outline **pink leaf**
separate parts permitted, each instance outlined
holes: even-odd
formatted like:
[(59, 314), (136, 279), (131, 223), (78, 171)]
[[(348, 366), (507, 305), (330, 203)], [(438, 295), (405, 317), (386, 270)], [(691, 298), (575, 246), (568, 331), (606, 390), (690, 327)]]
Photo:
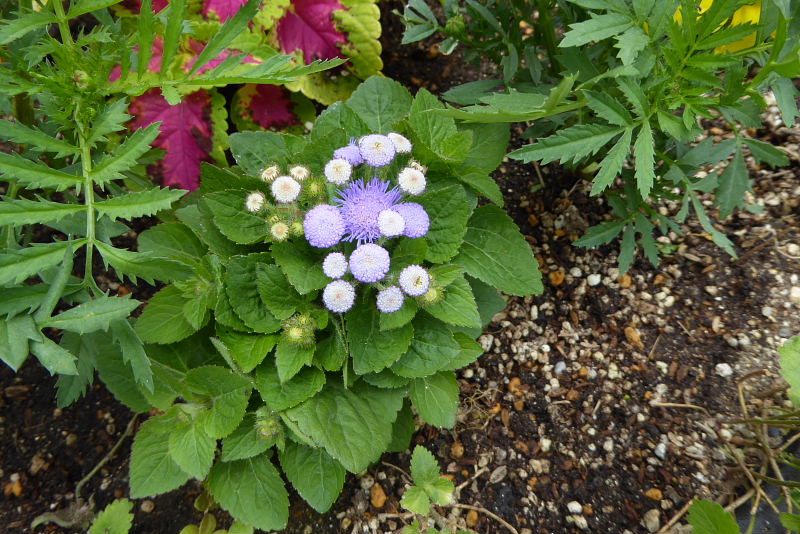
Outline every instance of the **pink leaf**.
[[(159, 36), (156, 36), (153, 42), (151, 59), (148, 64), (147, 70), (151, 72), (159, 72), (161, 68), (163, 52), (163, 38)], [(119, 65), (113, 68), (109, 76), (109, 82), (113, 82), (119, 79), (121, 75), (121, 68)], [(138, 51), (139, 47), (137, 46), (133, 48)]]
[(283, 53), (290, 54), (299, 49), (303, 52), (306, 63), (310, 63), (317, 59), (330, 59), (341, 57), (339, 49), (337, 45), (346, 43), (346, 37), (336, 29), (332, 17), (332, 11), (345, 9), (337, 0), (292, 0), (292, 10), (286, 13), (280, 20), (277, 27), (278, 40)]
[(156, 147), (164, 149), (167, 153), (160, 163), (163, 184), (193, 190), (199, 186), (200, 165), (202, 161), (210, 161), (212, 128), (210, 118), (211, 98), (205, 90), (199, 90), (184, 97), (178, 105), (170, 106), (157, 89), (153, 89), (132, 100), (130, 111), (135, 117), (130, 127), (134, 129), (143, 128), (155, 122), (161, 121), (160, 134), (154, 143)]
[(249, 84), (241, 88), (238, 94), (239, 99), (237, 108), (244, 120), (250, 120), (263, 128), (268, 129), (272, 128), (281, 129), (301, 123), (293, 111), (294, 103), (289, 99), (288, 92), (281, 87), (273, 85)]
[(223, 23), (236, 14), (242, 6), (246, 4), (248, 0), (206, 0), (202, 9), (202, 13), (206, 18), (210, 18), (210, 14), (217, 17)]

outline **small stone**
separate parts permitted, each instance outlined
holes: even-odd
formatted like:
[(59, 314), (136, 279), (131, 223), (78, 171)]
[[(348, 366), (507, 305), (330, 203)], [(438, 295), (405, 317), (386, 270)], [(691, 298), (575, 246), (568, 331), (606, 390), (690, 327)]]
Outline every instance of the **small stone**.
[(660, 510), (656, 508), (650, 510), (644, 514), (641, 525), (645, 527), (649, 532), (654, 533), (658, 531), (660, 527)]
[(31, 461), (31, 465), (29, 471), (32, 475), (36, 475), (39, 471), (46, 470), (49, 466), (40, 453), (36, 453), (33, 457)]
[(454, 442), (450, 450), (451, 455), (454, 459), (458, 459), (464, 456), (464, 448), (462, 442)]
[(607, 438), (604, 442), (603, 444), (603, 448), (606, 452), (610, 452), (613, 450), (614, 444), (613, 440), (611, 438)]
[(68, 447), (73, 447), (77, 444), (78, 438), (74, 433), (71, 433), (66, 436), (65, 442)]
[(141, 505), (140, 506), (141, 511), (145, 513), (150, 513), (154, 510), (155, 506), (154, 502), (153, 501), (148, 499), (148, 500), (143, 501)]
[(709, 285), (710, 286), (705, 286), (704, 290), (710, 295), (715, 297), (718, 293), (718, 288), (717, 286)]
[(590, 274), (587, 278), (587, 283), (588, 285), (593, 287), (599, 285), (601, 281), (601, 275), (596, 273), (592, 273), (594, 274)]
[(360, 484), (362, 489), (366, 491), (371, 489), (374, 486), (375, 482), (374, 478), (371, 475), (367, 474), (360, 478)]
[(644, 348), (638, 329), (632, 326), (627, 326), (624, 331), (626, 338), (630, 344), (642, 351)]
[(384, 490), (380, 484), (376, 483), (372, 487), (370, 491), (370, 499), (371, 503), (374, 508), (379, 509), (385, 505), (387, 498), (386, 494)]
[(552, 440), (551, 440), (547, 438), (542, 438), (539, 443), (541, 451), (544, 452), (548, 452), (551, 448), (552, 444)]
[(549, 273), (549, 278), (550, 282), (554, 287), (558, 287), (563, 283), (565, 279), (565, 275), (563, 271), (554, 271)]
[(469, 510), (466, 517), (466, 522), (467, 526), (471, 528), (477, 526), (479, 519), (479, 514), (474, 510)]
[(520, 386), (521, 382), (520, 377), (514, 377), (509, 381), (508, 388), (508, 392), (515, 394), (521, 394)]
[(630, 288), (632, 285), (632, 277), (628, 274), (627, 273), (619, 277), (619, 284), (621, 288), (626, 289)]
[(657, 488), (651, 488), (645, 492), (645, 496), (650, 499), (655, 501), (659, 501), (663, 499), (663, 495), (661, 490)]
[(799, 306), (800, 306), (800, 287), (798, 286), (792, 286), (790, 289), (789, 293), (789, 297), (790, 301)]
[(663, 460), (666, 458), (667, 448), (666, 444), (662, 442), (655, 447), (654, 452), (657, 457)]
[(572, 514), (581, 514), (583, 510), (583, 509), (582, 505), (578, 502), (576, 501), (572, 501), (567, 504), (567, 507), (568, 511)]
[(607, 373), (608, 378), (612, 380), (618, 378), (620, 375), (618, 367), (615, 363), (612, 362), (609, 366), (608, 375)]
[(786, 251), (789, 255), (796, 256), (800, 256), (800, 245), (799, 245), (795, 243), (789, 243), (786, 247)]
[(569, 273), (572, 277), (576, 278), (580, 278), (583, 274), (580, 268), (576, 267), (574, 267), (570, 269)]
[(566, 369), (566, 364), (564, 361), (560, 361), (555, 364), (553, 372), (557, 375), (559, 375), (563, 373)]
[(715, 373), (719, 376), (725, 378), (730, 377), (733, 373), (733, 369), (729, 364), (725, 363), (720, 363), (715, 366)]
[(490, 474), (489, 481), (490, 484), (496, 484), (500, 482), (506, 478), (507, 474), (507, 465), (502, 465), (498, 467)]
[(587, 530), (588, 528), (588, 524), (587, 520), (584, 516), (580, 515), (573, 515), (572, 517), (574, 524), (578, 527), (583, 530)]

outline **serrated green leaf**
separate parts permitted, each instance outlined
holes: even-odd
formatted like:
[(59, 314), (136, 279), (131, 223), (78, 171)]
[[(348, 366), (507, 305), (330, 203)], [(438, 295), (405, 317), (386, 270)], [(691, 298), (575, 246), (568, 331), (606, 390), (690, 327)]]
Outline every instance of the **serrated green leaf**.
[(267, 262), (270, 258), (268, 254), (252, 254), (247, 256), (236, 256), (230, 259), (225, 277), (225, 287), (231, 305), (235, 313), (247, 326), (260, 333), (270, 333), (278, 331), (282, 326), (281, 322), (271, 314), (260, 298), (257, 283), (257, 264)]
[(315, 345), (301, 345), (291, 342), (285, 338), (281, 338), (278, 342), (275, 352), (275, 362), (280, 382), (284, 383), (293, 378), (304, 366), (308, 366), (312, 364), (315, 350)]
[(630, 126), (633, 120), (627, 109), (625, 109), (619, 101), (614, 99), (606, 93), (585, 90), (584, 95), (586, 98), (588, 106), (600, 117), (613, 124), (620, 126)]
[(330, 335), (317, 343), (314, 359), (314, 364), (328, 371), (338, 371), (342, 366), (348, 354), (344, 341), (338, 329), (334, 329)]
[(262, 300), (273, 315), (278, 319), (287, 319), (293, 315), (298, 308), (304, 305), (304, 301), (289, 282), (280, 267), (273, 265), (258, 264), (256, 272), (258, 290)]
[(128, 193), (121, 196), (116, 196), (94, 204), (95, 209), (100, 213), (108, 216), (113, 219), (119, 218), (126, 219), (131, 219), (155, 214), (159, 211), (169, 209), (173, 203), (179, 199), (187, 191), (176, 189), (154, 187), (154, 188), (141, 191)]
[(217, 332), (220, 339), (228, 349), (232, 358), (244, 373), (248, 373), (261, 363), (277, 343), (278, 339), (278, 335), (253, 335), (241, 333), (228, 329), (221, 329), (218, 327)]
[(206, 254), (207, 248), (197, 237), (188, 226), (181, 223), (161, 223), (138, 234), (138, 251), (146, 252), (156, 256), (180, 261), (192, 266)]
[(571, 47), (584, 45), (593, 41), (600, 41), (609, 37), (623, 33), (633, 25), (629, 15), (617, 13), (611, 13), (599, 15), (591, 13), (591, 18), (586, 21), (570, 24), (570, 30), (565, 33), (563, 38), (559, 44), (559, 47)]
[(170, 285), (162, 289), (151, 298), (138, 319), (135, 326), (136, 333), (147, 343), (154, 343), (165, 344), (177, 342), (191, 335), (196, 331), (183, 315), (183, 307), (187, 300), (175, 286)]
[(248, 0), (236, 13), (234, 16), (227, 20), (217, 32), (211, 38), (198, 56), (196, 61), (189, 73), (189, 77), (198, 71), (198, 70), (220, 54), (237, 36), (247, 29), (248, 25), (256, 14), (259, 9), (260, 2), (257, 0)]
[(618, 50), (617, 57), (622, 61), (623, 65), (630, 65), (634, 63), (639, 53), (646, 48), (650, 41), (650, 37), (639, 26), (632, 26), (622, 33), (615, 36), (616, 42), (615, 46)]
[(650, 124), (646, 121), (642, 125), (634, 145), (635, 171), (635, 176), (638, 189), (643, 199), (646, 199), (652, 189), (655, 179), (655, 143)]
[(137, 17), (138, 31), (138, 60), (136, 68), (137, 72), (137, 77), (140, 79), (147, 73), (150, 60), (152, 57), (152, 51), (155, 34), (155, 29), (156, 21), (155, 14), (152, 8), (152, 0), (142, 0), (140, 9)]
[(788, 395), (790, 399), (795, 406), (800, 406), (800, 336), (795, 336), (777, 350), (780, 355), (781, 376), (789, 384), (790, 388)]
[(5, 196), (0, 204), (0, 226), (8, 225), (21, 226), (27, 224), (45, 224), (52, 221), (57, 221), (68, 215), (83, 211), (87, 208), (81, 204), (69, 204), (49, 201), (37, 196), (37, 200), (21, 198), (13, 199)]
[(48, 284), (41, 284), (20, 286), (4, 288), (0, 289), (0, 315), (5, 315), (9, 317), (13, 317), (25, 311), (29, 314), (39, 307), (46, 294), (48, 293)]
[(135, 282), (137, 277), (142, 279), (154, 285), (154, 280), (173, 281), (182, 280), (192, 275), (191, 268), (182, 263), (164, 258), (155, 257), (151, 253), (130, 251), (116, 248), (103, 242), (95, 241), (95, 246), (101, 254), (105, 263), (112, 266), (121, 280), (125, 275)]
[(282, 411), (297, 405), (311, 397), (320, 391), (326, 382), (325, 373), (314, 367), (308, 367), (304, 368), (288, 381), (280, 381), (275, 363), (266, 362), (257, 368), (256, 374), (255, 385), (267, 405), (274, 411)]
[(744, 139), (745, 144), (750, 148), (752, 154), (757, 161), (766, 163), (773, 167), (779, 167), (787, 165), (789, 160), (785, 153), (777, 148), (773, 145), (756, 139)]
[(131, 511), (133, 507), (133, 503), (127, 499), (116, 499), (100, 512), (94, 520), (89, 530), (89, 534), (127, 534), (132, 527), (133, 523), (134, 515)]
[(169, 452), (169, 441), (168, 434), (174, 428), (171, 417), (161, 416), (152, 418), (142, 425), (136, 435), (131, 449), (130, 472), (130, 494), (132, 498), (142, 498), (168, 492), (181, 486), (191, 477), (174, 462)]
[(453, 336), (459, 345), (460, 349), (459, 355), (450, 361), (442, 370), (456, 370), (471, 364), (484, 353), (482, 346), (470, 336), (462, 332), (454, 332)]
[(162, 62), (160, 72), (162, 76), (166, 74), (176, 55), (180, 41), (185, 17), (187, 2), (186, 0), (173, 0), (170, 3), (166, 12), (167, 21), (165, 27), (163, 38), (163, 56), (167, 60)]
[(625, 129), (621, 127), (593, 125), (589, 124), (579, 124), (559, 131), (555, 134), (540, 140), (535, 144), (527, 145), (510, 153), (509, 157), (528, 163), (532, 161), (540, 161), (543, 165), (560, 159), (561, 163), (577, 162), (583, 158), (594, 154)]
[(406, 490), (401, 499), (400, 504), (402, 507), (414, 513), (424, 515), (426, 516), (430, 510), (430, 501), (426, 493), (419, 486), (412, 486)]
[(27, 149), (39, 152), (48, 152), (55, 153), (57, 158), (60, 158), (77, 153), (79, 149), (63, 140), (51, 136), (45, 133), (33, 126), (28, 126), (20, 123), (0, 119), (0, 130), (4, 138), (15, 143), (28, 145)]
[(470, 286), (461, 274), (445, 288), (439, 290), (445, 292), (443, 300), (425, 307), (425, 311), (440, 320), (453, 325), (480, 328), (481, 322), (476, 302)]
[(43, 12), (17, 13), (17, 18), (3, 20), (3, 24), (0, 28), (0, 45), (5, 45), (31, 32), (48, 24), (57, 22), (55, 17), (51, 12)]
[(419, 310), (415, 300), (411, 299), (405, 299), (402, 306), (398, 311), (388, 314), (380, 314), (379, 322), (381, 331), (389, 330), (402, 327), (411, 321)]
[(325, 513), (332, 505), (340, 494), (343, 487), (346, 472), (344, 468), (327, 454), (324, 449), (308, 447), (289, 441), (279, 455), (282, 469), (291, 483), (301, 496), (319, 513)]
[(4, 178), (26, 186), (30, 189), (41, 188), (62, 191), (68, 188), (77, 187), (83, 184), (83, 178), (54, 169), (44, 164), (26, 159), (17, 154), (9, 154), (0, 152), (0, 176)]
[(475, 210), (469, 221), (463, 244), (458, 255), (453, 262), (463, 267), (466, 273), (487, 283), (507, 293), (523, 296), (543, 291), (540, 272), (536, 261), (530, 248), (509, 216), (502, 210), (494, 206), (483, 206)]
[(215, 501), (235, 518), (262, 530), (282, 530), (287, 525), (289, 503), (287, 494), (280, 475), (266, 455), (263, 454), (255, 457), (232, 462), (220, 462), (213, 467), (208, 478), (208, 487)]
[(707, 500), (695, 500), (690, 507), (687, 518), (693, 529), (693, 534), (740, 534), (740, 530), (735, 520), (731, 514), (725, 511), (721, 505)]
[(469, 217), (469, 210), (464, 189), (458, 185), (454, 185), (445, 188), (427, 193), (416, 200), (424, 207), (430, 218), (430, 228), (424, 239), (429, 247), (424, 258), (432, 262), (443, 263), (454, 257), (460, 247), (466, 231), (466, 224)]
[(341, 48), (342, 52), (349, 58), (355, 75), (363, 79), (380, 72), (384, 66), (381, 57), (381, 47), (379, 38), (381, 34), (380, 11), (374, 0), (342, 0), (342, 4), (346, 9), (333, 11), (332, 15), (338, 29), (347, 35), (347, 41)]
[(101, 297), (86, 302), (41, 322), (41, 326), (71, 331), (80, 334), (84, 334), (100, 330), (107, 331), (110, 323), (127, 318), (130, 313), (141, 304), (138, 300), (128, 298), (106, 297)]
[(354, 370), (359, 375), (371, 372), (378, 372), (396, 362), (408, 349), (414, 333), (413, 327), (409, 324), (390, 330), (380, 330), (381, 314), (371, 302), (368, 295), (364, 295), (360, 301), (345, 317), (347, 326), (347, 337)]
[(125, 129), (125, 125), (132, 117), (126, 113), (128, 107), (128, 103), (125, 98), (121, 98), (108, 103), (103, 107), (100, 110), (92, 124), (92, 128), (87, 140), (88, 145), (93, 145), (98, 142), (107, 140), (106, 135), (115, 132), (120, 131)]
[(779, 110), (784, 123), (789, 127), (794, 126), (799, 113), (796, 98), (798, 91), (792, 80), (781, 77), (771, 83), (771, 87), (774, 93)]
[(369, 373), (361, 376), (365, 382), (376, 387), (390, 389), (405, 388), (413, 379), (398, 376), (388, 368), (378, 373)]
[(731, 215), (735, 208), (740, 207), (744, 204), (744, 195), (751, 188), (749, 174), (742, 153), (741, 146), (737, 145), (734, 157), (723, 172), (719, 177), (719, 185), (716, 191), (715, 203), (720, 207), (720, 216), (724, 219)]
[(216, 440), (207, 434), (196, 420), (175, 425), (168, 435), (168, 447), (171, 458), (182, 470), (198, 480), (204, 480), (213, 464), (216, 447)]
[(236, 243), (247, 244), (262, 242), (269, 236), (270, 227), (264, 215), (258, 215), (245, 210), (245, 202), (248, 192), (243, 190), (229, 190), (210, 193), (204, 196), (204, 202), (214, 216), (214, 222), (218, 229), (227, 237)]
[[(0, 320), (0, 357), (12, 370), (17, 371), (26, 359), (29, 353), (29, 341), (42, 341), (43, 338), (31, 316), (18, 316), (7, 320)], [(78, 374), (75, 367), (75, 372), (69, 374)]]
[(400, 376), (411, 378), (419, 378), (431, 375), (448, 365), (451, 360), (459, 355), (460, 346), (454, 339), (451, 331), (447, 325), (424, 314), (418, 314), (412, 323), (414, 328), (414, 336), (407, 352), (402, 355), (398, 361), (391, 366), (392, 371)]
[(425, 89), (421, 89), (415, 97), (411, 106), (408, 122), (412, 130), (412, 139), (415, 143), (415, 154), (424, 161), (432, 162), (438, 159), (450, 162), (463, 162), (471, 148), (472, 142), (471, 131), (465, 131), (459, 132), (453, 119), (431, 112), (435, 110), (444, 109), (444, 105), (434, 96)]
[(619, 270), (621, 274), (626, 273), (630, 267), (633, 261), (636, 248), (635, 247), (636, 242), (635, 239), (635, 230), (634, 225), (630, 224), (625, 227), (619, 257)]
[(206, 396), (211, 403), (210, 408), (199, 416), (198, 421), (208, 435), (214, 438), (223, 438), (230, 434), (239, 425), (245, 414), (251, 386), (250, 381), (225, 368), (218, 366), (209, 365), (191, 369), (186, 374), (186, 383), (193, 392)]
[(468, 277), (469, 282), (476, 300), (481, 318), (482, 327), (486, 327), (492, 320), (495, 314), (506, 308), (506, 301), (497, 289), (477, 279)]
[(411, 96), (405, 88), (397, 82), (387, 78), (378, 76), (372, 76), (359, 86), (346, 103), (368, 126), (372, 132), (385, 134), (391, 131), (393, 124), (404, 118), (408, 115), (412, 102)]
[(600, 168), (593, 181), (591, 195), (596, 195), (602, 192), (610, 186), (621, 172), (628, 155), (632, 138), (632, 129), (626, 128), (623, 133), (623, 135), (619, 138), (600, 163)]
[(160, 123), (154, 123), (145, 128), (137, 130), (112, 152), (100, 160), (96, 166), (91, 169), (90, 176), (95, 183), (102, 185), (112, 180), (125, 178), (122, 172), (129, 170), (137, 164), (140, 157), (151, 148), (151, 143), (158, 137)]
[[(138, 384), (144, 386), (143, 390), (149, 394), (153, 393), (154, 387), (150, 361), (146, 354), (143, 354), (144, 362), (139, 362), (129, 355), (122, 356), (131, 349), (126, 349), (126, 344), (122, 344), (122, 351), (117, 336), (117, 326), (123, 322), (117, 322), (111, 324), (112, 332), (112, 339), (105, 336), (98, 336), (92, 339), (100, 342), (95, 358), (95, 364), (101, 380), (117, 400), (135, 412), (142, 413), (149, 411), (152, 406), (143, 395)], [(141, 342), (136, 335), (137, 351), (141, 349)]]
[(282, 165), (287, 165), (294, 152), (301, 151), (305, 141), (300, 138), (274, 132), (240, 132), (230, 135), (231, 150), (238, 164), (251, 176), (258, 176), (263, 168), (272, 163), (278, 163)]
[(413, 404), (424, 421), (429, 424), (442, 428), (453, 428), (458, 410), (458, 404), (459, 388), (455, 376), (452, 371), (445, 371), (423, 378), (419, 378), (411, 382), (409, 393)]
[(256, 418), (254, 414), (248, 412), (235, 431), (228, 436), (223, 440), (221, 461), (226, 462), (240, 460), (260, 455), (264, 452), (271, 446), (271, 442), (261, 436), (256, 425)]
[(322, 256), (318, 250), (314, 250), (304, 242), (284, 242), (272, 244), (272, 254), (276, 263), (280, 266), (288, 278), (290, 282), (302, 296), (312, 291), (324, 288), (330, 281), (322, 270)]
[(75, 253), (85, 243), (84, 239), (69, 241), (57, 241), (45, 244), (33, 243), (31, 246), (14, 251), (10, 251), (0, 255), (0, 285), (5, 285), (10, 283), (19, 284), (28, 278), (55, 266), (63, 260), (66, 248), (70, 245)]

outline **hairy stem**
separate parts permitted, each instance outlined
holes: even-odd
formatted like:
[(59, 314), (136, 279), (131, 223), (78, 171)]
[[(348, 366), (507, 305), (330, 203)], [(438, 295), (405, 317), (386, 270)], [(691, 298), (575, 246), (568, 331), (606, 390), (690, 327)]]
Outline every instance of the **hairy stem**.
[(84, 179), (84, 201), (86, 208), (86, 250), (84, 276), (84, 286), (90, 288), (92, 292), (96, 295), (101, 292), (93, 277), (93, 255), (96, 238), (95, 233), (94, 185), (91, 177), (92, 163), (90, 148), (82, 132), (78, 137), (81, 151), (81, 160), (82, 172)]
[(65, 44), (72, 45), (74, 44), (69, 26), (68, 19), (66, 16), (63, 6), (62, 0), (53, 0), (55, 12), (57, 18), (62, 42)]

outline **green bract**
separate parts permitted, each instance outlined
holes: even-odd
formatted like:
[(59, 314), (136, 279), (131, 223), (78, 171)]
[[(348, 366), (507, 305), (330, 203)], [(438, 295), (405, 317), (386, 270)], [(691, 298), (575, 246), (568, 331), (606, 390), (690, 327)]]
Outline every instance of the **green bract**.
[[(345, 102), (336, 103), (320, 115), (309, 137), (251, 132), (232, 135), (231, 142), (238, 166), (228, 170), (204, 166), (199, 196), (176, 212), (178, 220), (145, 231), (140, 239), (153, 250), (191, 270), (191, 275), (158, 291), (135, 325), (154, 364), (152, 392), (142, 392), (151, 405), (166, 412), (149, 420), (136, 439), (131, 462), (131, 495), (141, 497), (171, 490), (192, 477), (205, 480), (211, 495), (237, 519), (262, 529), (279, 529), (287, 523), (287, 494), (276, 468), (278, 463), (299, 494), (320, 512), (328, 509), (341, 491), (345, 472), (361, 472), (388, 450), (405, 450), (414, 428), (412, 406), (425, 422), (442, 427), (454, 426), (458, 402), (458, 387), (453, 370), (473, 362), (483, 351), (474, 340), (504, 303), (496, 288), (519, 296), (543, 291), (536, 260), (512, 220), (496, 206), (486, 205), (481, 196), (496, 200), (489, 176), (502, 158), (507, 132), (496, 129), (486, 133), (458, 127), (452, 119), (429, 113), (442, 105), (425, 90), (413, 97), (397, 82), (373, 76)], [(388, 314), (377, 312), (374, 289), (359, 285), (355, 305), (345, 314), (334, 314), (324, 307), (319, 294), (329, 281), (320, 267), (327, 251), (311, 247), (302, 235), (276, 235), (273, 225), (302, 221), (302, 211), (331, 200), (332, 186), (320, 197), (261, 209), (260, 193), (270, 198), (270, 184), (259, 179), (264, 168), (305, 164), (311, 172), (304, 185), (320, 178), (334, 151), (360, 135), (397, 132), (414, 142), (413, 154), (427, 169), (428, 191), (417, 198), (430, 215), (430, 231), (421, 238), (396, 237), (382, 244), (391, 249), (392, 277), (404, 266), (420, 263), (432, 274), (432, 297), (407, 298), (401, 310)], [(431, 499), (440, 501), (438, 480), (422, 482)], [(222, 453), (213, 460), (216, 440), (221, 439)]]

